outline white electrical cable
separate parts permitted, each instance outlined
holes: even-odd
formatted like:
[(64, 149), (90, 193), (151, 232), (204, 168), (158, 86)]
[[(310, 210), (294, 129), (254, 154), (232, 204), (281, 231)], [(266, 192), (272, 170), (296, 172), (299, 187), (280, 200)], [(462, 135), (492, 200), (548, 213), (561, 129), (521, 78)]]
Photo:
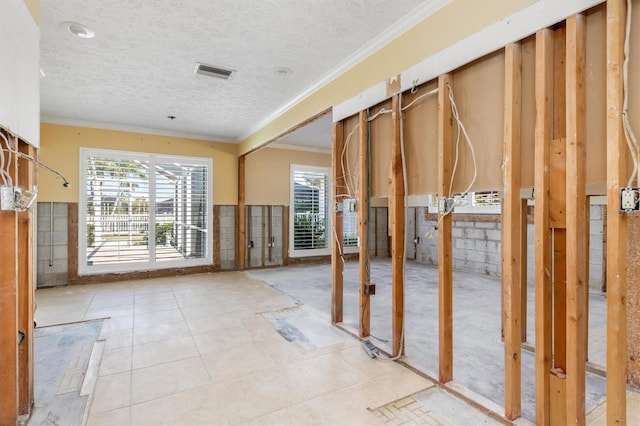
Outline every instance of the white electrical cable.
[[(425, 97), (438, 93), (438, 88), (436, 88), (418, 97), (409, 103), (409, 104), (402, 108), (402, 112), (408, 109), (418, 102), (425, 98)], [(416, 93), (414, 92), (412, 91), (412, 93)]]
[(623, 99), (622, 118), (626, 141), (633, 160), (634, 166), (626, 187), (631, 187), (635, 178), (637, 184), (640, 184), (640, 169), (639, 164), (640, 150), (640, 146), (631, 126), (628, 115), (629, 94), (628, 93), (628, 73), (630, 50), (630, 40), (632, 12), (632, 0), (627, 0), (627, 9), (625, 30), (623, 72)]
[(389, 109), (381, 108), (378, 112), (369, 118), (368, 119), (369, 122), (373, 121), (381, 115), (390, 113), (393, 112)]
[[(6, 150), (9, 154), (7, 163), (6, 167), (10, 169), (11, 161), (11, 145), (8, 139), (1, 130), (0, 135), (5, 142), (7, 149), (2, 149), (2, 154), (0, 157), (0, 174), (5, 185), (12, 186), (12, 179), (10, 174), (8, 170), (5, 170), (5, 160), (4, 153)], [(0, 144), (0, 149), (2, 148)]]
[(458, 132), (456, 144), (456, 158), (454, 164), (448, 197), (452, 198), (452, 190), (454, 178), (459, 156), (458, 147), (460, 136), (460, 130), (464, 136), (471, 153), (474, 170), (474, 174), (472, 179), (468, 186), (462, 194), (464, 196), (470, 191), (477, 178), (477, 172), (478, 170), (474, 147), (464, 125), (461, 120), (458, 111), (454, 98), (453, 90), (451, 86), (447, 84), (449, 91), (449, 97), (453, 116), (456, 121), (458, 129)]
[(341, 156), (341, 163), (343, 176), (348, 193), (351, 198), (354, 198), (355, 190), (356, 186), (353, 181), (354, 177), (351, 173), (350, 163), (347, 160), (347, 166), (345, 171), (345, 155), (348, 149), (351, 139), (354, 134), (359, 128), (360, 124), (358, 123), (352, 130), (348, 135), (346, 139), (344, 144), (343, 149)]

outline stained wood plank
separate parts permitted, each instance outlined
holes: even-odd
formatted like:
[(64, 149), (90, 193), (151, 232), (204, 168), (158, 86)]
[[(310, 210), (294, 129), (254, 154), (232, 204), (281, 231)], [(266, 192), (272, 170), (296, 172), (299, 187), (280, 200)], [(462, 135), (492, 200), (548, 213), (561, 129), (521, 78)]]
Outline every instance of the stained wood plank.
[(394, 356), (404, 353), (404, 341), (403, 337), (404, 327), (403, 323), (404, 317), (404, 268), (405, 246), (404, 242), (405, 228), (405, 194), (401, 139), (399, 96), (397, 95), (392, 97), (392, 144), (390, 170), (389, 207), (390, 212), (389, 216), (390, 220), (392, 264), (392, 352)]
[(623, 51), (626, 4), (624, 0), (608, 0), (607, 5), (607, 47), (606, 51), (607, 61), (606, 73), (607, 91), (607, 170), (606, 263), (607, 313), (607, 424), (626, 425), (626, 419), (627, 309), (626, 301), (627, 289), (626, 255), (627, 251), (627, 217), (620, 213), (620, 203), (619, 190), (627, 184), (628, 175), (627, 164), (627, 149), (622, 126), (623, 88), (622, 66), (624, 57)]
[(370, 255), (368, 248), (368, 241), (369, 199), (370, 195), (369, 180), (370, 169), (369, 158), (367, 115), (366, 111), (361, 111), (359, 115), (359, 176), (357, 200), (358, 212), (358, 222), (360, 243), (359, 254), (359, 270), (360, 284), (359, 289), (360, 293), (359, 302), (359, 333), (360, 337), (366, 337), (370, 335), (370, 297), (367, 293), (367, 286), (370, 282), (370, 271), (369, 267)]
[(566, 229), (553, 229), (553, 279), (554, 311), (553, 326), (554, 333), (553, 350), (553, 367), (566, 371), (566, 328), (567, 324), (566, 317)]
[[(18, 377), (19, 368), (18, 355), (18, 260), (18, 213), (11, 211), (0, 211), (0, 240), (2, 244), (0, 248), (0, 305), (0, 354), (0, 387), (2, 395), (0, 399), (0, 425), (16, 424), (19, 412), (18, 399), (19, 392)], [(13, 180), (17, 182), (15, 155), (9, 169)]]
[(527, 314), (528, 308), (527, 304), (528, 294), (528, 278), (527, 274), (528, 266), (527, 267), (528, 259), (528, 199), (521, 199), (520, 216), (520, 250), (521, 254), (520, 275), (521, 313), (521, 342), (527, 342)]
[(510, 421), (521, 416), (521, 316), (521, 261), (522, 257), (521, 246), (521, 204), (520, 193), (521, 175), (520, 154), (522, 57), (520, 44), (512, 43), (505, 48), (505, 93), (503, 159), (503, 215), (501, 241), (504, 344), (505, 382), (505, 415)]
[(245, 189), (246, 183), (245, 162), (246, 156), (240, 156), (238, 159), (238, 236), (237, 238), (238, 256), (237, 260), (238, 264), (238, 270), (243, 271), (246, 265), (246, 246), (247, 242), (246, 237), (246, 226), (247, 226), (245, 202)]
[(566, 110), (567, 116), (567, 206), (566, 210), (567, 230), (567, 276), (566, 280), (567, 302), (567, 381), (566, 385), (567, 403), (567, 424), (585, 425), (586, 347), (587, 333), (586, 314), (588, 287), (586, 280), (588, 249), (586, 242), (586, 127), (585, 100), (586, 96), (585, 83), (586, 53), (586, 15), (578, 14), (567, 19), (567, 87), (566, 94), (567, 106)]
[[(332, 323), (341, 323), (343, 320), (343, 299), (344, 295), (343, 284), (344, 260), (342, 256), (344, 246), (343, 241), (343, 212), (333, 207), (332, 212), (332, 220), (334, 231), (331, 237), (332, 244), (331, 249), (332, 278), (331, 301), (331, 313)], [(339, 203), (343, 201), (342, 195), (346, 193), (345, 181), (341, 165), (341, 157), (344, 147), (344, 123), (341, 121), (333, 124), (332, 131), (332, 179), (335, 196), (335, 202)]]
[[(439, 380), (442, 384), (453, 380), (453, 299), (452, 218), (451, 214), (444, 216), (439, 212), (440, 225), (438, 227), (438, 274), (439, 296)], [(438, 79), (438, 186), (439, 196), (449, 196), (448, 192), (452, 176), (453, 155), (451, 139), (452, 135), (451, 122), (452, 118), (448, 86), (453, 84), (451, 74), (443, 74)]]
[[(25, 334), (23, 342), (18, 346), (19, 358), (19, 415), (26, 415), (31, 412), (34, 396), (33, 379), (33, 336), (34, 314), (34, 265), (33, 261), (35, 224), (33, 210), (27, 210), (18, 214), (18, 329)], [(18, 185), (24, 189), (33, 188), (35, 181), (35, 165), (22, 157), (18, 165)], [(36, 156), (35, 148), (21, 141), (19, 150), (32, 157)]]
[(536, 404), (536, 423), (545, 426), (550, 425), (550, 400), (549, 375), (552, 359), (552, 321), (551, 256), (551, 234), (549, 226), (549, 195), (550, 181), (549, 172), (550, 150), (553, 128), (553, 32), (549, 29), (543, 29), (536, 34), (535, 92), (536, 104), (535, 151), (535, 199), (534, 222), (535, 258), (535, 374)]

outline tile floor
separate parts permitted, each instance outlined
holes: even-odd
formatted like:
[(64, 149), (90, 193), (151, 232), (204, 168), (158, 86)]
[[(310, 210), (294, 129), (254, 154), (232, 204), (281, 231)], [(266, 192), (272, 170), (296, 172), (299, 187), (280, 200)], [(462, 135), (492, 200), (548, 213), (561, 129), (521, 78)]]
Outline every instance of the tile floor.
[[(369, 359), (356, 339), (336, 331), (318, 311), (306, 311), (291, 298), (241, 273), (234, 272), (152, 279), (106, 284), (43, 289), (36, 292), (37, 304), (36, 319), (39, 326), (101, 318), (105, 318), (100, 336), (105, 345), (88, 419), (88, 425), (122, 425), (169, 424), (173, 425), (278, 424), (388, 424), (389, 418), (380, 415), (381, 408), (425, 391), (445, 393), (422, 377), (395, 363)], [(284, 339), (277, 329), (283, 317), (272, 313), (303, 310), (297, 319), (304, 343)], [(440, 401), (430, 408), (428, 400), (416, 398), (423, 408), (414, 411), (425, 416), (412, 420), (417, 424), (453, 424), (438, 410), (448, 406)], [(455, 424), (498, 424), (494, 420), (458, 400), (453, 399), (464, 420)]]

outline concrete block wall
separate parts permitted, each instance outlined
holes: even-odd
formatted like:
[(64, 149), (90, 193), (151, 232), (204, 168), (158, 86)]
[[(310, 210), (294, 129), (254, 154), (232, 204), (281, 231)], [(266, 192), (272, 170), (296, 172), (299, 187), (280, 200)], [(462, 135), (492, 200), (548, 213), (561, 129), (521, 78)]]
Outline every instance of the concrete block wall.
[[(496, 276), (501, 276), (501, 223), (497, 221), (453, 221), (453, 251), (454, 269)], [(437, 237), (437, 231), (434, 231), (436, 220), (426, 220), (426, 207), (408, 208), (407, 228), (409, 232), (406, 250), (407, 258), (415, 258), (418, 262), (434, 265), (438, 264)], [(589, 275), (590, 287), (592, 291), (600, 291), (603, 283), (603, 255), (604, 247), (603, 242), (605, 205), (591, 205), (589, 210), (590, 216)], [(532, 283), (534, 276), (534, 225), (530, 223), (527, 230), (527, 273), (528, 281)], [(417, 234), (414, 230), (414, 212), (417, 208)], [(432, 239), (424, 235), (433, 234)], [(419, 241), (414, 247), (414, 239)]]
[(371, 257), (389, 257), (388, 219), (388, 208), (384, 207), (372, 207), (369, 214), (370, 224), (369, 236), (370, 246), (369, 251)]
[(37, 265), (36, 278), (36, 284), (38, 288), (66, 285), (68, 281), (68, 203), (60, 203), (38, 202), (37, 207), (37, 244), (36, 261)]
[(236, 249), (235, 245), (236, 231), (236, 221), (237, 207), (232, 205), (222, 205), (219, 210), (219, 222), (220, 224), (219, 235), (213, 237), (219, 239), (220, 243), (220, 257), (219, 262), (221, 270), (235, 270), (237, 265), (236, 258)]

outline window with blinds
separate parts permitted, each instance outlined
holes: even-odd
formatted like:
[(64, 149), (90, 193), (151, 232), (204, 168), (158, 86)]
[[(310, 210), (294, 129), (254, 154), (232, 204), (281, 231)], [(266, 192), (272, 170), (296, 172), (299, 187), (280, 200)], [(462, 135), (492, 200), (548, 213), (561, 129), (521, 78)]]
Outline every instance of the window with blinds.
[(290, 256), (320, 255), (329, 253), (329, 239), (328, 235), (329, 215), (329, 168), (291, 165), (291, 179)]
[(212, 162), (208, 159), (168, 156), (101, 150), (81, 149), (81, 169), (84, 175), (81, 184), (79, 232), (79, 273), (85, 274), (192, 266), (212, 263), (211, 237), (212, 213), (211, 190)]

